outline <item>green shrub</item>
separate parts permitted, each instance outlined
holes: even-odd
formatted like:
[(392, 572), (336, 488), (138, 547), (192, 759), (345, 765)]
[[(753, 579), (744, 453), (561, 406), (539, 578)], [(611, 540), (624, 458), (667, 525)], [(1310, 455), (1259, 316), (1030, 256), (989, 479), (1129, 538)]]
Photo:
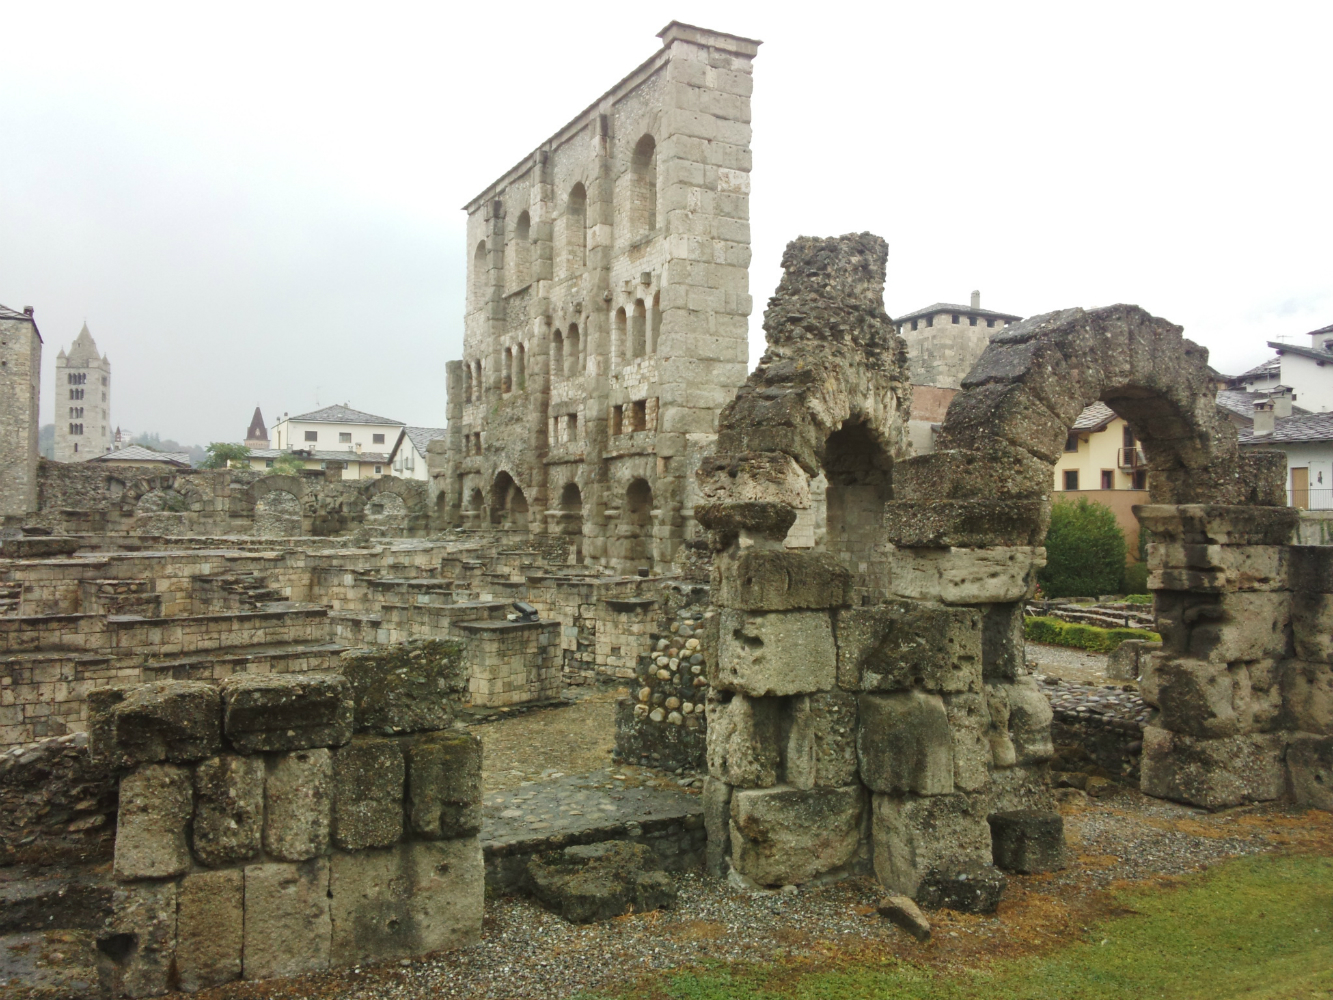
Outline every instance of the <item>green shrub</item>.
[(1077, 501), (1061, 500), (1054, 505), (1046, 541), (1047, 565), (1037, 574), (1043, 593), (1049, 597), (1097, 596), (1118, 591), (1125, 571), (1126, 559), (1125, 536), (1110, 508), (1080, 496)]
[(1148, 570), (1145, 562), (1140, 561), (1126, 565), (1123, 574), (1121, 593), (1135, 595), (1144, 594), (1147, 590)]
[(1024, 618), (1024, 630), (1025, 640), (1082, 649), (1092, 652), (1104, 653), (1113, 651), (1126, 639), (1142, 639), (1155, 642), (1162, 641), (1157, 633), (1145, 629), (1125, 628), (1107, 629), (1090, 625), (1064, 622), (1056, 618), (1038, 616)]
[(1148, 605), (1153, 603), (1153, 596), (1149, 593), (1129, 593), (1124, 598), (1124, 603)]

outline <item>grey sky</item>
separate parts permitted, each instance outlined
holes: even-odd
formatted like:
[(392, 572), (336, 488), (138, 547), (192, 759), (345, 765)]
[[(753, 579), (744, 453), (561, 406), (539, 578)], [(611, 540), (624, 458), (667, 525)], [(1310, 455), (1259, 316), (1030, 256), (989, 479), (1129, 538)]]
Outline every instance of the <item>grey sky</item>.
[(751, 4), (691, 1), (671, 4), (339, 5), (3, 4), (6, 46), (0, 66), (0, 303), (34, 307), (47, 344), (42, 420), (52, 420), (51, 361), (85, 321), (114, 364), (113, 422), (190, 442), (240, 439), (256, 402), (268, 418), (337, 401), (420, 425), (445, 423), (444, 362), (461, 354), (464, 203), (656, 49), (655, 32), (673, 18), (762, 39), (754, 98), (752, 357), (762, 348), (762, 306), (775, 285), (782, 246), (794, 235), (873, 230), (891, 243), (887, 306), (892, 315), (981, 289), (984, 305), (1026, 315), (1067, 306), (1133, 302), (1183, 325), (1222, 371), (1239, 371), (1269, 356), (1263, 340), (1333, 323), (1333, 195), (1326, 44), (1333, 31), (1333, 4), (1122, 3)]

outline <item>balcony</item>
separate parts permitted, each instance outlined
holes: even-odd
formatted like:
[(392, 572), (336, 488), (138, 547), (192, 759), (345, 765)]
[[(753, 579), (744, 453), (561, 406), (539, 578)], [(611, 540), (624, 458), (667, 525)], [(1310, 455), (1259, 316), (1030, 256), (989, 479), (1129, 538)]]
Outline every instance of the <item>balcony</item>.
[(1118, 457), (1117, 461), (1118, 467), (1124, 470), (1134, 470), (1146, 468), (1146, 458), (1142, 450), (1137, 447), (1123, 447), (1118, 449)]

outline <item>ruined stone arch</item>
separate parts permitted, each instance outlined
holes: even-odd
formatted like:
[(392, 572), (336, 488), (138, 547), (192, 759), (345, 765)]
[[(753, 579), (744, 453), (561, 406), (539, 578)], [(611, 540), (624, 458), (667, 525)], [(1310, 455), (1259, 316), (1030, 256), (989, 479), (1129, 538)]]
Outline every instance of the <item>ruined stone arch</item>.
[(153, 492), (174, 494), (183, 500), (183, 508), (172, 507), (178, 512), (183, 511), (200, 512), (204, 506), (204, 498), (199, 489), (186, 478), (173, 473), (144, 476), (129, 483), (113, 478), (108, 478), (107, 489), (113, 492), (113, 483), (121, 484), (119, 499), (122, 511), (128, 514), (148, 512), (137, 509), (144, 498)]
[(309, 490), (304, 477), (291, 475), (276, 474), (264, 476), (251, 484), (248, 491), (251, 503), (257, 503), (267, 494), (274, 491), (279, 491), (291, 494), (300, 500), (304, 500)]
[(517, 530), (527, 530), (528, 526), (529, 504), (525, 493), (514, 477), (506, 470), (500, 470), (494, 478), (491, 493), (490, 518), (493, 526)]

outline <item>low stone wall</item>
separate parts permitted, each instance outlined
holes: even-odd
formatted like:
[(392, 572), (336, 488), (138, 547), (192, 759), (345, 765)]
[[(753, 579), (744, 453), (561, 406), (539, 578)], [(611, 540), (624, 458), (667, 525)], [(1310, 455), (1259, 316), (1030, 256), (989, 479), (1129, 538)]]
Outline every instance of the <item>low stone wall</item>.
[(92, 724), (92, 757), (120, 774), (112, 914), (98, 946), (114, 960), (112, 993), (138, 997), (204, 989), (238, 979), (263, 979), (399, 958), (471, 944), (481, 935), (483, 863), (478, 837), (481, 819), (481, 744), (465, 732), (450, 730), (446, 701), (420, 697), (439, 679), (409, 655), (396, 668), (375, 657), (352, 657), (343, 664), (349, 675), (235, 678), (218, 688), (189, 682), (116, 688), (98, 693)]
[(554, 620), (542, 619), (530, 622), (488, 621), (458, 622), (457, 627), (467, 638), (468, 681), (472, 704), (476, 706), (498, 707), (559, 698), (563, 688), (560, 665), (558, 638), (560, 622)]
[(97, 862), (111, 858), (116, 829), (117, 779), (109, 768), (90, 759), (86, 732), (56, 737), (0, 753), (0, 865), (23, 863)]

